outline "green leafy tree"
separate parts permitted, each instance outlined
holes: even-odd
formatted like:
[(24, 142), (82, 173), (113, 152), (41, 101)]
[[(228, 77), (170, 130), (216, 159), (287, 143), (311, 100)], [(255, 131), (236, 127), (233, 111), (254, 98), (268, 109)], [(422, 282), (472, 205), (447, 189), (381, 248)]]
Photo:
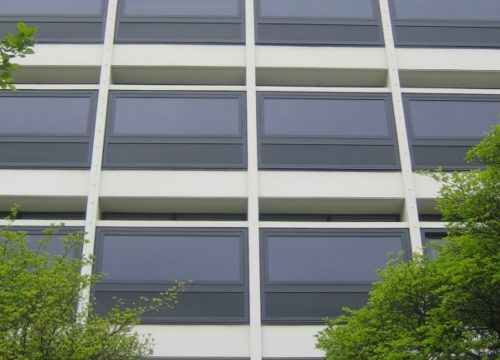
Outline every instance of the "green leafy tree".
[(24, 57), (29, 54), (33, 54), (33, 47), (35, 43), (34, 35), (38, 29), (35, 27), (30, 27), (23, 23), (18, 21), (17, 26), (18, 33), (14, 34), (8, 33), (0, 42), (0, 55), (1, 59), (0, 68), (0, 89), (10, 88), (11, 90), (15, 90), (15, 87), (12, 82), (13, 82), (12, 74), (16, 69), (18, 65), (11, 62), (12, 59), (18, 57)]
[(338, 318), (327, 321), (327, 327), (317, 335), (317, 347), (325, 351), (327, 359), (385, 359), (500, 359), (500, 148), (500, 124), (466, 155), (469, 161), (476, 159), (486, 163), (486, 168), (458, 173), (437, 173), (432, 175), (443, 183), (436, 207), (448, 223), (447, 234), (434, 259), (416, 253), (409, 263), (395, 259), (391, 261), (385, 270), (379, 271), (380, 281), (375, 284), (366, 306), (358, 310), (346, 309), (346, 313)]
[(98, 316), (91, 305), (83, 311), (77, 312), (77, 304), (81, 302), (82, 290), (95, 284), (100, 278), (96, 275), (81, 275), (81, 267), (92, 264), (92, 258), (71, 255), (80, 250), (84, 242), (82, 234), (75, 233), (67, 235), (63, 240), (63, 253), (58, 255), (48, 254), (48, 247), (54, 234), (57, 229), (48, 229), (45, 237), (39, 240), (35, 248), (28, 243), (28, 236), (25, 232), (15, 231), (9, 226), (0, 230), (0, 360), (101, 360), (134, 359), (152, 355), (152, 339), (148, 336), (140, 336), (134, 329), (143, 314), (158, 310), (162, 307), (171, 307), (177, 302), (177, 292), (183, 290), (185, 285), (180, 283), (162, 293), (159, 298), (143, 299), (144, 305), (126, 309), (122, 301), (117, 300), (117, 305), (106, 316)]

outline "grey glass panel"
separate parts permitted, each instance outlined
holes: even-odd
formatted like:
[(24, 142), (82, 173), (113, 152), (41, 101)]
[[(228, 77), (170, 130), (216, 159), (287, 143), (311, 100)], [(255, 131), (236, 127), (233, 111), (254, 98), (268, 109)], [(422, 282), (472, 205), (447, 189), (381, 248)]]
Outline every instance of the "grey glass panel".
[(243, 168), (245, 165), (245, 158), (243, 145), (235, 144), (198, 144), (109, 144), (107, 148), (105, 162), (106, 166), (117, 167), (121, 166), (134, 168), (159, 167), (166, 167), (170, 166), (184, 168), (214, 167), (217, 168)]
[(410, 103), (411, 119), (413, 130), (413, 135), (417, 137), (444, 137), (448, 138), (457, 137), (481, 137), (495, 124), (499, 121), (500, 105), (500, 101), (468, 101), (464, 100), (458, 101), (412, 100)]
[(101, 270), (105, 275), (105, 281), (136, 282), (169, 282), (177, 280), (187, 280), (213, 282), (235, 282), (241, 280), (241, 257), (239, 236), (187, 236), (136, 235), (126, 236), (106, 235), (103, 240), (102, 253), (102, 266)]
[(0, 135), (85, 135), (88, 127), (89, 115), (91, 99), (87, 97), (36, 97), (6, 96), (0, 98), (0, 109), (2, 109), (2, 115), (0, 118)]
[(205, 135), (209, 136), (218, 135), (240, 135), (239, 99), (229, 98), (141, 98), (119, 97), (115, 99), (116, 103), (113, 132), (116, 135)]
[(101, 16), (102, 0), (0, 0), (1, 15), (34, 15), (51, 16), (55, 15), (60, 16), (68, 15), (91, 16)]
[(374, 18), (374, 12), (372, 0), (260, 0), (260, 15), (270, 17), (293, 17), (332, 18)]
[[(206, 322), (218, 322), (225, 321), (230, 319), (243, 321), (246, 317), (245, 293), (230, 292), (228, 293), (203, 293), (205, 292), (192, 293), (188, 291), (178, 294), (179, 303), (173, 308), (162, 307), (158, 312), (147, 313), (143, 318), (143, 323), (178, 322)], [(124, 300), (125, 304), (129, 306), (142, 303), (141, 297), (151, 298), (161, 296), (158, 292), (135, 291), (131, 292), (121, 291), (98, 291), (95, 292), (96, 304), (96, 312), (102, 315), (112, 309), (116, 304), (116, 298)]]
[(239, 16), (239, 11), (238, 6), (239, 0), (125, 0), (123, 14), (127, 16)]
[(500, 20), (500, 1), (496, 0), (405, 0), (393, 0), (394, 5), (397, 18), (402, 19), (435, 20), (484, 20), (491, 21)]
[(289, 99), (277, 98), (265, 98), (263, 102), (264, 130), (265, 135), (308, 136), (322, 136), (326, 137), (339, 136), (388, 136), (389, 134), (385, 101), (381, 100), (346, 99), (319, 99), (293, 98)]
[(315, 318), (322, 323), (325, 316), (338, 316), (343, 313), (343, 307), (349, 307), (353, 309), (359, 308), (365, 305), (368, 299), (368, 294), (365, 292), (341, 292), (313, 293), (301, 292), (297, 293), (287, 292), (282, 292), (276, 293), (270, 292), (265, 294), (265, 311), (264, 318), (270, 319), (275, 318), (287, 318), (287, 320), (298, 320)]
[(268, 276), (270, 281), (288, 281), (305, 283), (310, 282), (371, 282), (378, 279), (375, 273), (375, 269), (384, 268), (388, 259), (388, 253), (398, 254), (402, 249), (401, 238), (393, 236), (377, 237), (350, 236), (322, 237), (304, 236), (300, 237), (286, 236), (269, 236), (267, 246), (267, 256)]

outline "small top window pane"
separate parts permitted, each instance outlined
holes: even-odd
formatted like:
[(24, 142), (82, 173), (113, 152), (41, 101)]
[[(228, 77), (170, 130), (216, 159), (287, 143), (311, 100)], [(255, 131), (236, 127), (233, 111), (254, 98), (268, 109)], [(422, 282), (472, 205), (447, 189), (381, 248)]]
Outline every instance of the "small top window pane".
[(393, 0), (397, 19), (426, 20), (472, 20), (495, 21), (500, 20), (500, 1), (496, 0), (405, 0)]
[(239, 16), (239, 0), (125, 0), (123, 11), (123, 15), (128, 16)]
[(17, 135), (21, 136), (32, 135), (48, 136), (53, 135), (86, 135), (88, 130), (89, 114), (91, 107), (91, 99), (88, 97), (62, 97), (12, 96), (0, 97), (0, 109), (2, 109), (2, 115), (0, 118), (0, 136), (5, 135)]
[(344, 99), (305, 99), (293, 98), (289, 99), (275, 98), (267, 98), (263, 100), (264, 134), (270, 136), (319, 136), (323, 137), (344, 136), (358, 137), (362, 136), (375, 137), (385, 137), (389, 135), (386, 107), (384, 100)]
[(114, 118), (113, 135), (153, 135), (190, 136), (194, 135), (205, 136), (236, 136), (240, 134), (240, 121), (239, 100), (235, 98), (165, 98), (143, 98), (117, 97)]
[(281, 0), (260, 0), (260, 15), (266, 17), (278, 17), (321, 18), (374, 18), (373, 0)]
[(467, 138), (471, 137), (476, 138), (483, 137), (485, 132), (489, 131), (499, 120), (500, 106), (500, 101), (468, 101), (464, 100), (458, 101), (445, 100), (441, 101), (437, 100), (410, 100), (410, 111), (414, 137), (426, 137)]
[(338, 236), (332, 237), (322, 236), (268, 236), (267, 241), (267, 253), (268, 279), (273, 282), (370, 282), (378, 280), (375, 270), (384, 268), (389, 258), (388, 254), (398, 255), (402, 249), (402, 242), (400, 237), (391, 236), (379, 237), (355, 236)]
[(131, 282), (160, 283), (191, 280), (195, 282), (240, 282), (242, 277), (241, 270), (241, 246), (239, 237), (233, 236), (214, 236), (134, 235), (106, 235), (103, 240), (102, 251), (102, 266), (100, 270), (104, 275), (105, 282)]
[(73, 15), (84, 16), (101, 16), (102, 6), (102, 0), (0, 0), (1, 15), (16, 16), (27, 16), (31, 15), (36, 16), (69, 16)]

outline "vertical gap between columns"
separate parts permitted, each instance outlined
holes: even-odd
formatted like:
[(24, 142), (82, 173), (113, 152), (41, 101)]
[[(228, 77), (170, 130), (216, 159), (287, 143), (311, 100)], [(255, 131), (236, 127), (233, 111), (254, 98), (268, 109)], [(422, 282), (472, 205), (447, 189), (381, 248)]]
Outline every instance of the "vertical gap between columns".
[(389, 7), (388, 0), (379, 0), (388, 70), (388, 84), (391, 90), (397, 135), (405, 199), (404, 213), (403, 215), (408, 223), (409, 227), (412, 251), (422, 253), (422, 243), (420, 231), (416, 195), (410, 155), (410, 149), (408, 139), (401, 91), (396, 50), (392, 30), (392, 26)]
[[(87, 195), (87, 202), (85, 224), (85, 231), (88, 242), (83, 245), (83, 256), (94, 255), (94, 250), (96, 226), (99, 214), (99, 196), (103, 151), (109, 88), (111, 79), (111, 65), (116, 19), (117, 8), (118, 0), (109, 0), (105, 28), (104, 43), (102, 49), (102, 58), (96, 119), (95, 130), (93, 141), (92, 158), (89, 179), (89, 187)], [(78, 311), (82, 313), (87, 311), (87, 306), (90, 299), (90, 287), (82, 290), (81, 297), (81, 301), (78, 307)], [(82, 268), (81, 275), (90, 275), (93, 268), (89, 265)]]
[(250, 326), (250, 358), (253, 360), (260, 360), (262, 356), (261, 308), (260, 289), (260, 264), (259, 233), (259, 202), (258, 179), (257, 120), (256, 85), (255, 44), (254, 13), (254, 0), (245, 0), (246, 62), (247, 116), (247, 140), (248, 146), (247, 151), (248, 155), (247, 184), (248, 217), (249, 245), (249, 294)]

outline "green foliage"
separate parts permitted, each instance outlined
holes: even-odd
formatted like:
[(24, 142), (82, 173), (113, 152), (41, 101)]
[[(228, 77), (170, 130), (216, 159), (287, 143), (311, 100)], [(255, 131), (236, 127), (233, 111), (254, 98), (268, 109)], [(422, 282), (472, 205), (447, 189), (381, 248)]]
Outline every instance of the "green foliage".
[(327, 327), (317, 335), (317, 347), (325, 351), (328, 359), (336, 360), (349, 359), (500, 359), (500, 128), (498, 124), (487, 137), (467, 154), (467, 160), (477, 159), (487, 164), (485, 168), (467, 172), (447, 174), (440, 172), (432, 175), (443, 183), (437, 205), (445, 221), (449, 222), (447, 228), (448, 234), (434, 259), (415, 254), (409, 263), (398, 260), (391, 261), (385, 270), (379, 272), (381, 280), (373, 286), (367, 306), (358, 310), (346, 310), (346, 314), (335, 319), (327, 320)]
[(15, 86), (11, 83), (13, 82), (12, 73), (17, 69), (17, 64), (11, 62), (12, 59), (16, 57), (24, 57), (29, 54), (33, 54), (33, 47), (35, 43), (34, 36), (38, 28), (34, 27), (28, 27), (25, 23), (19, 22), (17, 24), (17, 34), (8, 33), (0, 42), (0, 55), (1, 59), (0, 68), (0, 89), (10, 88), (11, 90), (15, 90)]
[(88, 257), (71, 257), (75, 250), (79, 251), (84, 243), (82, 234), (68, 234), (63, 241), (64, 252), (60, 255), (49, 255), (46, 250), (57, 228), (48, 229), (44, 238), (39, 240), (35, 249), (27, 247), (27, 233), (19, 231), (15, 231), (9, 226), (0, 230), (0, 359), (9, 360), (64, 360), (107, 360), (140, 358), (152, 354), (152, 342), (150, 336), (141, 336), (134, 331), (134, 326), (139, 324), (142, 315), (165, 306), (172, 307), (177, 301), (176, 296), (178, 291), (182, 291), (186, 285), (180, 283), (162, 293), (160, 298), (144, 299), (145, 305), (131, 309), (126, 309), (122, 301), (117, 300), (117, 305), (104, 317), (98, 316), (90, 305), (83, 311), (77, 312), (77, 304), (84, 303), (81, 291), (96, 283), (100, 278), (95, 275), (81, 275), (81, 268), (92, 264), (92, 259)]

